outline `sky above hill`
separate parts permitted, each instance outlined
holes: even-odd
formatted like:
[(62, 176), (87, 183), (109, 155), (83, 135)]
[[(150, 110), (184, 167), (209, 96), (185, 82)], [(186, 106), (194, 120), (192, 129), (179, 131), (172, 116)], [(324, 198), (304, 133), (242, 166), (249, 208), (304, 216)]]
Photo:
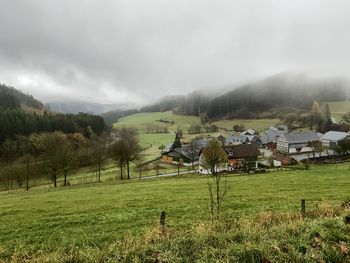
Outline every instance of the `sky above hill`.
[(350, 0), (234, 0), (137, 0), (114, 1), (102, 0), (74, 0), (44, 1), (0, 0), (0, 83), (8, 84), (27, 92), (44, 101), (71, 100), (84, 100), (103, 103), (146, 103), (170, 94), (184, 94), (197, 89), (209, 88), (213, 89), (243, 83), (283, 71), (294, 70), (316, 70), (320, 72), (332, 72), (347, 74), (350, 58)]

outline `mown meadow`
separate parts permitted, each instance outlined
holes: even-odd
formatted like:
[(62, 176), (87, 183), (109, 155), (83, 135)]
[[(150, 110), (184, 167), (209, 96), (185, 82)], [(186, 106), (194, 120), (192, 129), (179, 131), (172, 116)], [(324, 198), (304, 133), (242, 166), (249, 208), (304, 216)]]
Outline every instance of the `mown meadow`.
[[(350, 163), (334, 165), (312, 165), (310, 170), (295, 169), (252, 175), (232, 175), (228, 177), (229, 190), (224, 200), (220, 223), (212, 223), (209, 219), (208, 177), (197, 175), (184, 175), (171, 178), (139, 181), (135, 180), (71, 186), (56, 189), (48, 187), (33, 188), (29, 191), (5, 191), (0, 193), (0, 260), (18, 262), (32, 261), (65, 262), (261, 262), (322, 262), (349, 262), (350, 225), (344, 222), (345, 216), (349, 214), (350, 199)], [(159, 215), (161, 211), (166, 211), (166, 226), (163, 232), (159, 232)], [(306, 217), (303, 221), (299, 215), (300, 202), (302, 198), (306, 199)]]

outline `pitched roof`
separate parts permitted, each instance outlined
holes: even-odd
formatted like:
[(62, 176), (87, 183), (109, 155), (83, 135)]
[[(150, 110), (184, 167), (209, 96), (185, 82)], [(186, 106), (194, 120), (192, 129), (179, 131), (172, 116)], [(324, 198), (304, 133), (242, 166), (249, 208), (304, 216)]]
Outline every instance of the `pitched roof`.
[(344, 132), (334, 131), (329, 131), (325, 133), (322, 138), (323, 140), (332, 141), (338, 141), (343, 139), (347, 137), (348, 135), (349, 137), (349, 134)]
[(261, 135), (261, 140), (263, 144), (271, 143), (272, 142), (276, 142), (279, 136), (285, 134), (286, 132), (282, 130), (278, 130), (277, 128), (273, 129), (270, 128), (265, 134)]
[(202, 140), (195, 140), (194, 142), (194, 146), (192, 149), (191, 145), (184, 145), (180, 147), (176, 148), (172, 151), (167, 154), (170, 156), (174, 155), (174, 156), (178, 157), (178, 155), (180, 155), (185, 157), (191, 160), (198, 160), (199, 154), (202, 148), (207, 146), (209, 141), (205, 139), (200, 139)]
[(250, 129), (244, 131), (239, 134), (241, 135), (254, 135), (258, 133), (253, 129), (250, 128)]
[(227, 146), (224, 148), (226, 153), (227, 153), (229, 158), (241, 158), (252, 157), (256, 157), (261, 154), (260, 153), (258, 149), (258, 146), (254, 144), (241, 144), (230, 147), (232, 146)]
[(231, 135), (228, 136), (225, 142), (227, 144), (231, 144), (244, 143), (248, 141), (249, 139), (248, 140), (247, 136), (231, 134)]
[(312, 141), (320, 141), (320, 139), (316, 132), (314, 131), (308, 131), (304, 132), (288, 132), (284, 134), (284, 136), (286, 139), (288, 143), (306, 143)]

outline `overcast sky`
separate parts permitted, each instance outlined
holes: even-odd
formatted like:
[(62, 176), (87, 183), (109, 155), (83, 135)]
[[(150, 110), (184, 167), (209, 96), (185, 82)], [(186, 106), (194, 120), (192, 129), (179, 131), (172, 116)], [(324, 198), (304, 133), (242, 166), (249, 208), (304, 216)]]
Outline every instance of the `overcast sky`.
[(204, 88), (220, 88), (227, 85), (247, 82), (287, 70), (312, 70), (346, 72), (350, 65), (350, 0), (230, 0), (226, 1), (186, 0), (121, 0), (59, 0), (53, 1), (33, 0), (29, 1), (17, 0), (0, 0), (0, 83), (8, 84), (27, 92), (44, 101), (71, 100), (85, 100), (97, 102), (114, 103), (124, 102), (145, 103), (170, 94), (186, 94), (191, 91)]

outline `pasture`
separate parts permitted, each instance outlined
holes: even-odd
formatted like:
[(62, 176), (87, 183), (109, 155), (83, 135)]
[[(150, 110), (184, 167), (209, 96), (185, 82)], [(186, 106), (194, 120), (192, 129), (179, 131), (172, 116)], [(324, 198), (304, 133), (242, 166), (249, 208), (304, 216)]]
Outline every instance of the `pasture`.
[(256, 130), (260, 132), (267, 130), (269, 127), (280, 122), (280, 120), (278, 119), (233, 119), (229, 120), (222, 120), (212, 123), (218, 126), (220, 128), (225, 129), (232, 130), (233, 126), (236, 125), (242, 125), (247, 129), (251, 128)]
[[(206, 250), (211, 248), (210, 242), (220, 242), (214, 240), (210, 241), (204, 240), (209, 217), (207, 177), (198, 175), (186, 175), (172, 178), (141, 181), (125, 181), (80, 185), (63, 188), (34, 188), (29, 191), (12, 191), (0, 193), (0, 260), (22, 261), (26, 260), (73, 261), (89, 262), (110, 260), (127, 262), (148, 261), (141, 256), (157, 257), (158, 253), (163, 257), (170, 258), (168, 262), (184, 262), (174, 253), (180, 248), (186, 249), (186, 257), (200, 252), (196, 250), (197, 245), (202, 244)], [(335, 165), (313, 165), (310, 170), (300, 170), (272, 172), (258, 175), (236, 175), (228, 177), (229, 190), (222, 207), (222, 218), (233, 224), (239, 219), (245, 220), (248, 225), (265, 214), (277, 215), (298, 214), (301, 199), (306, 198), (307, 210), (317, 210), (325, 204), (336, 208), (350, 196), (350, 176), (349, 163)], [(261, 232), (252, 228), (249, 233), (239, 232), (249, 230), (242, 227), (235, 235), (247, 235), (247, 238), (235, 236), (238, 241), (224, 241), (220, 244), (221, 250), (212, 255), (221, 262), (220, 258), (224, 259), (228, 248), (232, 249), (236, 242), (239, 249), (247, 249), (247, 242), (258, 242), (256, 247), (261, 247), (261, 253), (267, 254), (271, 252), (260, 243), (258, 236), (269, 238), (279, 246), (283, 242), (285, 237), (282, 232), (289, 236), (288, 231), (295, 231), (294, 239), (303, 231), (304, 223), (297, 220), (291, 227), (297, 229), (285, 230), (286, 225), (277, 226), (270, 229), (261, 228)], [(159, 221), (159, 213), (164, 210), (167, 214), (166, 225), (170, 235), (174, 235), (174, 239), (159, 240), (156, 229)], [(344, 241), (346, 246), (350, 240), (350, 227), (346, 228), (340, 218), (331, 218), (333, 223), (348, 231), (332, 237)], [(314, 224), (312, 231), (318, 231), (324, 239), (330, 225), (324, 229), (311, 219), (304, 224)], [(224, 237), (226, 231), (215, 230), (217, 238)], [(188, 241), (187, 233), (195, 230), (197, 237), (193, 237)], [(256, 254), (247, 255), (247, 262), (254, 262)], [(302, 244), (308, 248), (311, 244)]]
[[(166, 146), (172, 143), (175, 138), (175, 133), (178, 129), (183, 131), (183, 141), (188, 141), (198, 136), (213, 136), (215, 137), (221, 134), (227, 136), (235, 124), (239, 125), (243, 124), (245, 128), (252, 128), (261, 131), (265, 131), (271, 126), (278, 123), (279, 119), (242, 119), (222, 120), (212, 123), (219, 127), (219, 131), (214, 133), (208, 133), (204, 132), (199, 134), (189, 134), (188, 129), (193, 125), (200, 125), (200, 119), (195, 116), (176, 115), (170, 111), (166, 112), (138, 113), (122, 118), (117, 123), (113, 124), (115, 128), (119, 128), (124, 127), (137, 129), (139, 136), (139, 141), (142, 148), (147, 148), (144, 153), (148, 160), (152, 160), (160, 155), (159, 146), (163, 145)], [(167, 128), (169, 132), (165, 133), (146, 133), (149, 126)]]
[(348, 112), (350, 112), (350, 101), (331, 101), (329, 102), (322, 102), (321, 104), (322, 106), (326, 104), (328, 104), (331, 112), (332, 117), (337, 121), (341, 121), (343, 119), (343, 115)]
[[(157, 125), (163, 127), (167, 127), (170, 132), (174, 132), (179, 129), (184, 131), (184, 132), (188, 130), (191, 125), (201, 124), (200, 123), (199, 117), (193, 116), (177, 115), (172, 113), (170, 110), (166, 112), (159, 112), (139, 113), (135, 114), (122, 118), (116, 123), (114, 125), (115, 128), (122, 127), (133, 128), (137, 129), (141, 133), (146, 133), (147, 129), (147, 126), (152, 125)], [(170, 123), (162, 122), (158, 121), (163, 120)]]
[(350, 112), (350, 101), (331, 101), (329, 102), (322, 102), (321, 104), (322, 106), (326, 104), (328, 104), (330, 109), (331, 113), (340, 114), (344, 114), (348, 112)]

